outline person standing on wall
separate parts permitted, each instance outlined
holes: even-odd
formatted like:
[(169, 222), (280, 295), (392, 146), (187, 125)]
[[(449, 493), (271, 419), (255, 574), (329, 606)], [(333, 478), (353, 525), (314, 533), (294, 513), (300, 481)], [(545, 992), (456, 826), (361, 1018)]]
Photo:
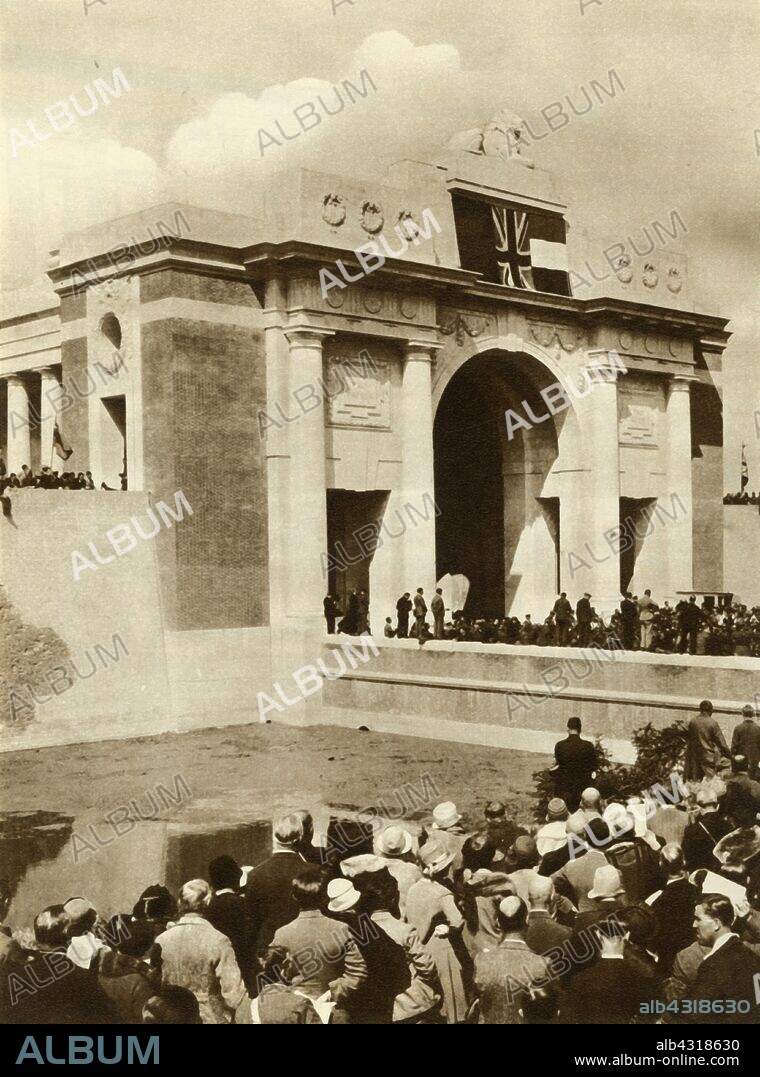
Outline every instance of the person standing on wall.
[(405, 592), (399, 599), (396, 604), (397, 616), (397, 638), (408, 638), (409, 630), (409, 616), (413, 607), (409, 592)]
[(423, 588), (418, 588), (414, 598), (415, 633), (416, 639), (422, 639), (425, 620), (428, 608), (424, 598)]
[(434, 635), (435, 639), (443, 639), (445, 607), (441, 588), (437, 588), (436, 592), (431, 601), (431, 610), (434, 620)]
[(568, 646), (570, 628), (573, 615), (571, 603), (567, 600), (566, 592), (562, 592), (554, 605), (553, 610), (557, 633), (557, 646)]

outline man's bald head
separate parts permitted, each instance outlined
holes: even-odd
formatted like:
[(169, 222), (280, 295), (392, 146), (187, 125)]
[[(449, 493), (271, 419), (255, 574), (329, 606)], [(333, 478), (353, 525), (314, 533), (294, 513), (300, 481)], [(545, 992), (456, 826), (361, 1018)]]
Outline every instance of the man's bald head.
[(578, 811), (569, 816), (565, 823), (566, 833), (571, 833), (578, 837), (584, 834), (586, 823), (585, 815), (582, 812)]
[(553, 880), (549, 877), (535, 875), (530, 882), (528, 892), (528, 900), (529, 908), (534, 909), (549, 909), (553, 902), (555, 895), (555, 888)]
[(595, 811), (601, 813), (601, 794), (595, 787), (588, 787), (581, 793), (580, 810)]

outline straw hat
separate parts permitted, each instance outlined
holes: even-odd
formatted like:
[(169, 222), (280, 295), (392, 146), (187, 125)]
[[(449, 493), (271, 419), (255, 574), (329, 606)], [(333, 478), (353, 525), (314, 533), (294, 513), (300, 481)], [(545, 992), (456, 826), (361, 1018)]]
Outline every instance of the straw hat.
[(327, 886), (328, 910), (335, 912), (343, 912), (353, 907), (360, 900), (360, 894), (349, 880), (345, 878), (337, 878), (330, 881)]

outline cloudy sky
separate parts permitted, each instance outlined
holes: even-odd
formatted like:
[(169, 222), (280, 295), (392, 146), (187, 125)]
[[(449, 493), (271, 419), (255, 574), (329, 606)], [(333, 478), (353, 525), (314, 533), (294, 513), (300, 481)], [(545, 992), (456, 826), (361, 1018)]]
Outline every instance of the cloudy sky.
[[(478, 124), (505, 105), (541, 126), (540, 109), (587, 84), (615, 69), (626, 91), (531, 149), (537, 165), (551, 171), (577, 222), (593, 235), (625, 236), (676, 208), (690, 231), (678, 244), (687, 254), (699, 309), (731, 318), (736, 335), (726, 359), (726, 449), (737, 487), (740, 445), (747, 441), (752, 483), (760, 489), (760, 445), (752, 415), (760, 406), (760, 198), (760, 76), (756, 59), (760, 42), (760, 6), (756, 0), (346, 0), (111, 0), (105, 3), (81, 0), (2, 0), (3, 127), (25, 129), (27, 118), (47, 132), (43, 108), (75, 92), (85, 102), (84, 86), (120, 67), (132, 91), (36, 146), (22, 146), (13, 157), (7, 135), (0, 254), (3, 289), (26, 288), (43, 274), (47, 249), (65, 232), (171, 198), (254, 215), (261, 187), (275, 166), (306, 166), (378, 177), (394, 159), (430, 157), (455, 131)], [(290, 116), (294, 108), (364, 68), (369, 71), (379, 91), (297, 141), (259, 155), (258, 130)]]

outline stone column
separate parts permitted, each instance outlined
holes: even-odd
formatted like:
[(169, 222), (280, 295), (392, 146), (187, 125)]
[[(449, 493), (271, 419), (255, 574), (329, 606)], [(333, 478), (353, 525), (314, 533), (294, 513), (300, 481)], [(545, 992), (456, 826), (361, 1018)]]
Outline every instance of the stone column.
[(674, 599), (678, 591), (689, 591), (693, 585), (692, 531), (693, 524), (692, 459), (690, 389), (693, 377), (673, 376), (668, 387), (666, 418), (666, 489), (655, 510), (656, 526), (666, 528), (669, 572), (669, 593)]
[[(288, 527), (279, 540), (288, 544), (289, 596), (287, 617), (297, 619), (302, 628), (324, 629), (323, 602), (326, 585), (321, 576), (322, 557), (327, 551), (326, 473), (325, 456), (325, 417), (324, 406), (313, 406), (288, 427), (290, 466), (289, 486)], [(302, 387), (313, 386), (315, 395), (320, 399), (319, 380), (323, 371), (323, 340), (334, 333), (305, 325), (295, 325), (284, 329), (289, 346), (290, 388), (292, 393), (297, 392), (305, 410), (311, 403), (311, 398)]]
[(418, 587), (423, 587), (428, 607), (434, 591), (436, 579), (435, 509), (433, 439), (432, 368), (434, 354), (442, 346), (431, 342), (411, 340), (407, 343), (403, 370), (400, 418), (402, 457), (402, 496), (400, 510), (406, 520), (406, 532), (398, 541), (404, 542), (403, 568), (404, 576), (399, 592), (409, 591), (412, 597)]
[(25, 381), (17, 374), (6, 375), (7, 389), (7, 466), (8, 474), (14, 473), (20, 478), (22, 464), (31, 465), (31, 451), (29, 397)]
[(583, 402), (588, 431), (587, 441), (590, 468), (587, 509), (586, 542), (579, 556), (591, 566), (577, 573), (574, 582), (576, 593), (571, 594), (568, 586), (568, 596), (574, 604), (585, 590), (592, 593), (592, 605), (606, 618), (620, 603), (620, 474), (618, 420), (617, 367), (611, 367), (603, 359), (591, 357), (593, 368), (597, 371), (594, 389)]
[(40, 414), (41, 418), (40, 429), (40, 467), (51, 466), (51, 460), (53, 449), (53, 434), (55, 422), (55, 418), (50, 400), (46, 394), (61, 385), (54, 367), (47, 366), (34, 371), (40, 375), (41, 383)]

